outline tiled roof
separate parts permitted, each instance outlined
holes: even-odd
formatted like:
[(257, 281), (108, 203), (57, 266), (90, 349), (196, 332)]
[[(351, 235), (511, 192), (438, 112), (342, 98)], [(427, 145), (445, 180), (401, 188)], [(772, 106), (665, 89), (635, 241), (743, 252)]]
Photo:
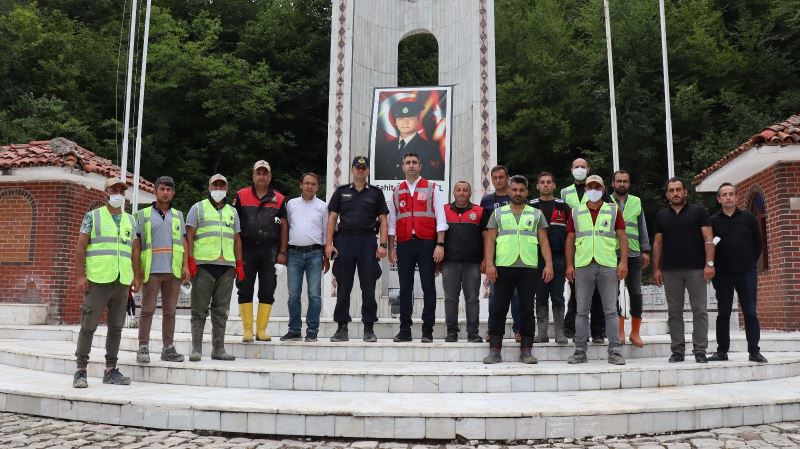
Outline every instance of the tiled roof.
[[(111, 161), (101, 157), (69, 140), (59, 137), (45, 141), (32, 141), (26, 144), (12, 144), (0, 147), (0, 169), (14, 169), (30, 167), (66, 167), (79, 169), (87, 173), (94, 173), (107, 178), (120, 176), (120, 168)], [(151, 193), (155, 192), (153, 183), (140, 177), (139, 184), (141, 189)], [(128, 173), (127, 183), (132, 186), (133, 180), (132, 174)]]
[(740, 146), (726, 155), (693, 178), (693, 184), (696, 185), (729, 162), (738, 157), (752, 148), (760, 145), (773, 146), (780, 146), (796, 144), (800, 144), (800, 115), (793, 115), (784, 121), (764, 128), (759, 133), (755, 134)]

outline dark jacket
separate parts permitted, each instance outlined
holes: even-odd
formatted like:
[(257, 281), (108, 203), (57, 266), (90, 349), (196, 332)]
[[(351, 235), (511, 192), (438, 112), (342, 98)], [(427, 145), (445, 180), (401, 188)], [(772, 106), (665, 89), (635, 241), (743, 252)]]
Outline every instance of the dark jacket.
[(280, 240), (280, 228), (281, 220), (286, 218), (285, 196), (270, 187), (266, 195), (259, 199), (253, 185), (239, 190), (233, 204), (239, 215), (241, 226), (241, 238), (244, 243), (253, 244), (274, 244)]
[(449, 227), (445, 234), (445, 249), (444, 262), (479, 263), (483, 260), (483, 242), (482, 233), (486, 228), (488, 217), (483, 208), (478, 205), (470, 204), (467, 208), (459, 210), (453, 202), (444, 206), (445, 214)]
[[(553, 211), (551, 216), (544, 216), (547, 220), (548, 224), (547, 232), (551, 253), (556, 254), (564, 254), (567, 234), (567, 221), (571, 213), (571, 209), (563, 199), (555, 199)], [(538, 198), (529, 201), (529, 204), (533, 207), (541, 210), (540, 200)]]

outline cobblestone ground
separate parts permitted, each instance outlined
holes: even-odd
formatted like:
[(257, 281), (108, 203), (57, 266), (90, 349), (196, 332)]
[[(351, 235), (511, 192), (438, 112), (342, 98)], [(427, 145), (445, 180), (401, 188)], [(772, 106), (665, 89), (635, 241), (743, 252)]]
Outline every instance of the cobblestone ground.
[(0, 412), (0, 448), (117, 448), (207, 448), (292, 449), (321, 448), (384, 449), (512, 449), (529, 447), (566, 449), (575, 448), (611, 449), (756, 448), (800, 448), (800, 422), (787, 422), (768, 425), (713, 429), (701, 432), (646, 436), (640, 435), (629, 437), (596, 437), (578, 440), (568, 438), (551, 440), (492, 443), (473, 441), (443, 443), (430, 441), (424, 442), (403, 443), (366, 440), (298, 439), (263, 439), (247, 438), (234, 435), (202, 434), (185, 431), (161, 431), (119, 426), (91, 424)]

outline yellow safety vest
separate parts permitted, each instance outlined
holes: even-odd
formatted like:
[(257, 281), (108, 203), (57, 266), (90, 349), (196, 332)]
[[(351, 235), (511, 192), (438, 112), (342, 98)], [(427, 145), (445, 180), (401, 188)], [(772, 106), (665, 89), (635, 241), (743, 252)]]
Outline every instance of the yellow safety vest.
[(569, 186), (562, 189), (560, 193), (562, 198), (569, 206), (573, 210), (577, 209), (581, 204), (586, 204), (588, 198), (585, 192), (581, 200), (578, 197), (577, 191), (575, 183)]
[(639, 232), (638, 225), (638, 219), (642, 212), (640, 198), (629, 194), (622, 210), (623, 216), (625, 223), (629, 249), (631, 251), (640, 252)]
[[(181, 228), (181, 212), (171, 208), (172, 258), (171, 266), (173, 275), (178, 278), (182, 278), (183, 252), (184, 254), (183, 237), (183, 231)], [(150, 206), (138, 212), (144, 215), (144, 234), (142, 237), (141, 262), (140, 264), (144, 274), (143, 282), (147, 282), (149, 278), (152, 260), (152, 215), (153, 207)]]
[(199, 262), (206, 262), (221, 261), (231, 262), (231, 266), (235, 262), (234, 249), (234, 217), (237, 211), (231, 206), (226, 203), (219, 212), (208, 198), (196, 204), (198, 227), (196, 231), (193, 252), (194, 258)]
[(518, 224), (510, 205), (506, 205), (494, 211), (498, 232), (496, 240), (495, 265), (505, 267), (512, 266), (519, 257), (525, 265), (534, 268), (538, 267), (538, 224), (541, 217), (541, 212), (527, 204), (522, 212)]
[(590, 210), (585, 203), (572, 211), (572, 217), (575, 229), (575, 267), (583, 267), (589, 265), (593, 260), (599, 264), (608, 267), (616, 267), (617, 263), (616, 249), (617, 245), (617, 236), (614, 228), (617, 211), (617, 205), (603, 202), (595, 221), (593, 224)]
[(87, 279), (93, 283), (106, 284), (111, 283), (117, 280), (124, 285), (130, 285), (133, 281), (134, 276), (132, 264), (133, 238), (135, 225), (133, 216), (123, 211), (118, 227), (107, 207), (103, 206), (92, 211), (92, 226), (89, 243), (86, 249), (85, 267)]

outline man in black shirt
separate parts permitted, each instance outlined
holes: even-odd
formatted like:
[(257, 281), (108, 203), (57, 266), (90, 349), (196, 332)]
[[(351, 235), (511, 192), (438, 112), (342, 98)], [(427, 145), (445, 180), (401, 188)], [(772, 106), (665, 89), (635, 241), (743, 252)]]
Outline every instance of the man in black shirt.
[(666, 195), (671, 205), (662, 209), (657, 213), (655, 223), (652, 264), (654, 283), (659, 286), (664, 285), (668, 309), (668, 325), (670, 332), (672, 354), (668, 361), (674, 363), (684, 361), (685, 344), (683, 315), (684, 291), (688, 290), (690, 304), (693, 316), (693, 352), (697, 363), (707, 363), (706, 350), (708, 343), (707, 284), (715, 275), (713, 237), (710, 219), (707, 212), (702, 206), (687, 203), (687, 190), (682, 180), (673, 177), (668, 180), (666, 186)]
[[(537, 188), (539, 192), (539, 197), (530, 201), (529, 205), (541, 210), (544, 217), (548, 223), (548, 239), (552, 256), (553, 270), (553, 278), (551, 282), (538, 282), (535, 299), (536, 307), (537, 331), (534, 342), (549, 342), (548, 330), (549, 314), (548, 297), (552, 302), (555, 342), (561, 344), (565, 344), (569, 342), (564, 333), (565, 303), (564, 294), (566, 263), (565, 255), (566, 231), (567, 220), (571, 213), (571, 209), (564, 200), (555, 198), (553, 193), (556, 188), (554, 174), (547, 172), (541, 172), (537, 178)], [(545, 265), (540, 253), (539, 267)]]
[(718, 302), (718, 313), (716, 321), (717, 352), (709, 357), (709, 361), (721, 361), (728, 360), (727, 354), (730, 344), (730, 319), (734, 290), (736, 291), (744, 318), (746, 339), (748, 343), (749, 361), (767, 364), (767, 359), (761, 354), (759, 349), (760, 329), (756, 308), (757, 294), (757, 285), (756, 264), (762, 249), (759, 225), (753, 215), (736, 207), (737, 197), (735, 187), (729, 183), (722, 183), (717, 192), (717, 200), (722, 209), (710, 218), (714, 234), (719, 239), (715, 251), (715, 262), (716, 273), (713, 280)]
[[(377, 187), (367, 183), (369, 172), (369, 158), (362, 156), (358, 156), (353, 159), (351, 171), (353, 182), (342, 186), (335, 190), (329, 202), (325, 253), (329, 260), (336, 259), (333, 272), (337, 282), (337, 301), (334, 312), (334, 319), (338, 324), (338, 329), (330, 340), (334, 342), (349, 341), (348, 324), (351, 320), (350, 311), (350, 297), (355, 273), (357, 268), (362, 294), (362, 321), (364, 325), (363, 340), (367, 342), (376, 342), (377, 338), (374, 332), (374, 324), (377, 320), (377, 304), (375, 296), (375, 284), (380, 275), (378, 260), (386, 256), (388, 227), (387, 220), (388, 208), (382, 191)], [(375, 233), (376, 219), (379, 223), (380, 235), (380, 244), (376, 242)], [(334, 233), (338, 222), (338, 231)]]

